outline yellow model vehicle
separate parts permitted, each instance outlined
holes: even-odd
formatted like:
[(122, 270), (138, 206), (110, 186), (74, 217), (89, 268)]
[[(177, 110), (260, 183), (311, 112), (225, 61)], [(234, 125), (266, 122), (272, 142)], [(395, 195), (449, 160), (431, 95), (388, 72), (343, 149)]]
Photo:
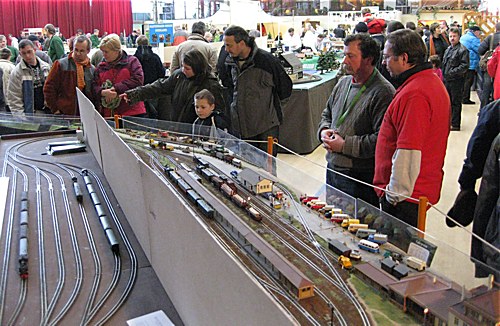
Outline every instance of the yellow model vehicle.
[(344, 268), (349, 270), (353, 268), (352, 264), (349, 258), (342, 255), (338, 257), (338, 260), (339, 264)]

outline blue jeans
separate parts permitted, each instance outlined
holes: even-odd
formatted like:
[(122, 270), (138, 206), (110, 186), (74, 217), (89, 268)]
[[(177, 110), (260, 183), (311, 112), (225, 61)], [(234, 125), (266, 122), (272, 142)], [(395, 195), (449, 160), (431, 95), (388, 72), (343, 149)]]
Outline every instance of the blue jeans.
[[(376, 207), (378, 207), (379, 200), (373, 188), (360, 183), (345, 177), (329, 170), (327, 170), (326, 180), (327, 184), (356, 198), (359, 198), (366, 202), (371, 204)], [(346, 169), (332, 167), (329, 163), (328, 168), (370, 184), (373, 184), (374, 171), (355, 171), (348, 169)], [(327, 198), (330, 197), (327, 191)]]

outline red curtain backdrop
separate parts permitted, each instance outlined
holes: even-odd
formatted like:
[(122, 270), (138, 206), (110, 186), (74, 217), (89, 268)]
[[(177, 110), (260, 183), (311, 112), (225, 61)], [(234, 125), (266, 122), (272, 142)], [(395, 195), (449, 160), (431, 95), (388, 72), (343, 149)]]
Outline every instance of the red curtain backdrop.
[(115, 33), (119, 35), (124, 30), (127, 36), (131, 33), (133, 25), (131, 0), (92, 0), (92, 26), (99, 29), (101, 35), (106, 31), (108, 34)]
[(89, 0), (0, 0), (0, 13), (2, 13), (2, 19), (0, 19), (0, 33), (5, 35), (12, 34), (18, 36), (24, 28), (32, 28), (43, 27), (48, 23), (52, 23), (54, 26), (59, 27), (61, 33), (66, 37), (70, 37), (75, 34), (77, 29), (82, 29), (85, 33), (89, 32), (92, 33), (94, 28), (98, 28), (101, 32), (116, 33), (125, 32), (130, 35), (133, 26), (131, 0), (92, 0), (92, 7)]

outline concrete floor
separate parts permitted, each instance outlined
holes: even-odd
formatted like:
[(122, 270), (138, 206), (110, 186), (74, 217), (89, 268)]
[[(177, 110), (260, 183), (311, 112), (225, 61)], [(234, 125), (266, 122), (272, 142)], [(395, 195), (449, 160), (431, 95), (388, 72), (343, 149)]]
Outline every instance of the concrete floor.
[[(463, 105), (462, 112), (462, 122), (461, 131), (454, 131), (450, 133), (445, 161), (443, 186), (439, 203), (428, 211), (427, 218), (426, 232), (430, 241), (438, 244), (438, 249), (432, 267), (440, 273), (453, 280), (470, 288), (486, 283), (485, 279), (474, 279), (474, 267), (469, 258), (469, 253), (471, 234), (471, 225), (464, 229), (458, 227), (450, 228), (446, 226), (444, 215), (452, 205), (459, 190), (458, 179), (462, 166), (468, 141), (477, 122), (477, 114), (479, 110), (479, 101), (475, 92), (471, 92), (471, 100), (478, 104), (472, 105)], [(310, 154), (302, 156), (290, 154), (279, 154), (278, 159), (305, 173), (311, 177), (324, 182), (325, 178), (325, 150), (320, 146)]]

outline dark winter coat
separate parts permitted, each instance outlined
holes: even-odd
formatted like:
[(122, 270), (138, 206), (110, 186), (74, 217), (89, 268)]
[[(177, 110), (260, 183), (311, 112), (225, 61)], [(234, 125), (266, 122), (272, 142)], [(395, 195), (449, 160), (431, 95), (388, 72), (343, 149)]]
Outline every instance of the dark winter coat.
[[(292, 92), (292, 82), (277, 58), (253, 44), (250, 56), (240, 68), (237, 61), (229, 55), (226, 58), (225, 64), (219, 75), (225, 86), (232, 90), (232, 100), (230, 112), (232, 133), (239, 137), (246, 138), (253, 137), (281, 124), (283, 118), (281, 101), (288, 99)], [(227, 82), (231, 80), (231, 85)]]
[(151, 84), (136, 88), (126, 92), (129, 99), (133, 102), (156, 98), (160, 96), (171, 95), (171, 115), (170, 120), (176, 122), (193, 123), (197, 117), (194, 105), (194, 95), (203, 89), (207, 89), (214, 95), (216, 108), (218, 111), (225, 112), (226, 106), (223, 97), (222, 88), (214, 75), (210, 75), (207, 79), (200, 79), (195, 76), (191, 78), (187, 78), (181, 70), (177, 70), (168, 78), (159, 79)]
[(151, 46), (142, 45), (138, 47), (134, 55), (138, 59), (141, 64), (143, 70), (144, 76), (144, 85), (150, 84), (160, 78), (165, 77), (165, 69), (160, 58), (157, 54), (153, 53)]
[(454, 46), (449, 46), (446, 50), (443, 59), (442, 69), (445, 82), (463, 79), (469, 68), (469, 52), (467, 48), (460, 43)]
[[(471, 245), (471, 256), (477, 259), (488, 266), (476, 263), (476, 277), (485, 277), (489, 274), (494, 274), (496, 280), (500, 275), (500, 255), (498, 252), (500, 249), (500, 150), (500, 133), (494, 140), (488, 155), (482, 177), (474, 218), (473, 233), (484, 239), (488, 244), (483, 243), (473, 237)], [(479, 231), (476, 223), (485, 229)]]

